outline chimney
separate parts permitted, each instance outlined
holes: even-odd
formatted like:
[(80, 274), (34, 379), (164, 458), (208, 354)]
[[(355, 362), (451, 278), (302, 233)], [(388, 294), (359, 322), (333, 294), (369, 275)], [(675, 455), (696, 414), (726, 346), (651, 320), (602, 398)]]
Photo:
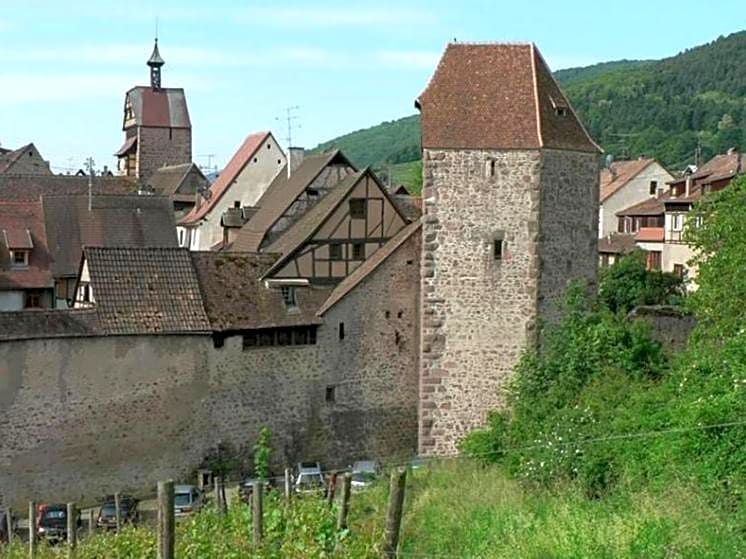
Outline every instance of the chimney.
[(691, 175), (686, 176), (685, 187), (685, 198), (688, 198), (690, 195), (692, 183)]
[(305, 153), (305, 149), (301, 147), (288, 147), (287, 154), (287, 165), (288, 179), (293, 172), (297, 169), (302, 162), (304, 158)]

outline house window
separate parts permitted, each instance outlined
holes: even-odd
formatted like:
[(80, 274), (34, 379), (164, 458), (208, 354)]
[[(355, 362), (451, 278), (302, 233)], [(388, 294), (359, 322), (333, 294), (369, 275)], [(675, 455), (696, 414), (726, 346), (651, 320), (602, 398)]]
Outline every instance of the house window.
[(340, 322), (338, 328), (338, 332), (339, 338), (340, 340), (344, 340), (345, 336), (345, 327), (344, 322)]
[(361, 242), (357, 242), (352, 244), (352, 256), (353, 260), (365, 260), (365, 244)]
[(28, 266), (28, 251), (24, 250), (13, 250), (12, 253), (12, 267), (17, 268), (24, 267)]
[(650, 180), (649, 191), (650, 195), (655, 195), (657, 191), (657, 182), (656, 180), (652, 180), (651, 182)]
[(661, 268), (661, 251), (648, 251), (647, 256), (647, 269), (653, 271), (659, 271)]
[(672, 230), (678, 232), (683, 231), (684, 222), (684, 218), (685, 218), (684, 214), (672, 214)]
[(41, 300), (42, 296), (41, 292), (37, 291), (26, 291), (25, 294), (24, 308), (41, 308)]
[(343, 260), (342, 249), (342, 245), (337, 243), (333, 243), (329, 245), (329, 256), (330, 260)]
[(353, 198), (349, 200), (349, 205), (350, 217), (353, 219), (366, 219), (366, 207), (367, 209), (366, 199), (362, 198)]
[(297, 308), (297, 304), (296, 297), (295, 288), (290, 286), (282, 286), (281, 291), (282, 297), (285, 304), (286, 308), (290, 309)]
[(335, 403), (336, 399), (336, 386), (332, 385), (326, 387), (325, 394), (325, 399), (326, 403), (331, 404)]
[(686, 274), (686, 270), (683, 264), (674, 264), (673, 269), (673, 273), (677, 276), (681, 278), (684, 278)]
[(240, 208), (241, 206), (241, 205), (240, 201), (234, 201), (233, 207), (236, 208)]
[(495, 239), (493, 242), (493, 257), (495, 261), (501, 261), (503, 258), (503, 239)]

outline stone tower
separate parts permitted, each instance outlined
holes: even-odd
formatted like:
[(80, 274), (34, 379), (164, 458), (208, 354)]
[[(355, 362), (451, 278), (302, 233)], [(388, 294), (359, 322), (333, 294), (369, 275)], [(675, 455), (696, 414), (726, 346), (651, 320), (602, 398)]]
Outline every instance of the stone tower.
[(488, 411), (505, 406), (505, 386), (523, 350), (538, 343), (537, 326), (556, 319), (569, 280), (584, 278), (595, 283), (597, 271), (597, 225), (600, 149), (589, 137), (534, 44), (454, 44), (449, 44), (427, 88), (416, 102), (422, 121), (424, 223), (422, 261), (419, 450), (422, 454), (444, 454), (456, 451), (459, 440), (471, 430), (484, 424)]
[(120, 174), (147, 180), (157, 169), (165, 165), (176, 165), (192, 162), (192, 151), (191, 125), (184, 90), (180, 88), (161, 88), (161, 69), (165, 62), (160, 56), (157, 39), (147, 64), (150, 69), (150, 86), (136, 86), (126, 93), (124, 108), (123, 127), (125, 134), (125, 142), (115, 155), (119, 158), (119, 170)]

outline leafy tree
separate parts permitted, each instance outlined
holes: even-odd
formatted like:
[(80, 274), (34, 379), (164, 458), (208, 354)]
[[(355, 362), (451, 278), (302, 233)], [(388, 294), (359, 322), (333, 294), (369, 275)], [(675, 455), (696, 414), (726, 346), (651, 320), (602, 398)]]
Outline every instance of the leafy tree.
[(271, 430), (267, 427), (263, 427), (260, 431), (257, 441), (253, 448), (254, 454), (254, 472), (256, 477), (260, 479), (269, 479), (272, 449), (271, 444)]
[(671, 273), (646, 270), (646, 252), (638, 250), (621, 258), (618, 262), (602, 271), (600, 280), (599, 297), (601, 302), (614, 312), (628, 312), (638, 305), (673, 304), (680, 302), (685, 292), (683, 279)]

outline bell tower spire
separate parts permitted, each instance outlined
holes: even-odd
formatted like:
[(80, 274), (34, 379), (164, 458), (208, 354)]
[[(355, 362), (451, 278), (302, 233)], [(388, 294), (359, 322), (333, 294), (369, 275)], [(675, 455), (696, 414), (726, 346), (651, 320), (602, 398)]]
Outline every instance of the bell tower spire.
[(156, 91), (161, 89), (161, 68), (165, 63), (163, 59), (161, 58), (158, 47), (158, 39), (156, 36), (153, 50), (147, 64), (150, 68), (151, 88)]

